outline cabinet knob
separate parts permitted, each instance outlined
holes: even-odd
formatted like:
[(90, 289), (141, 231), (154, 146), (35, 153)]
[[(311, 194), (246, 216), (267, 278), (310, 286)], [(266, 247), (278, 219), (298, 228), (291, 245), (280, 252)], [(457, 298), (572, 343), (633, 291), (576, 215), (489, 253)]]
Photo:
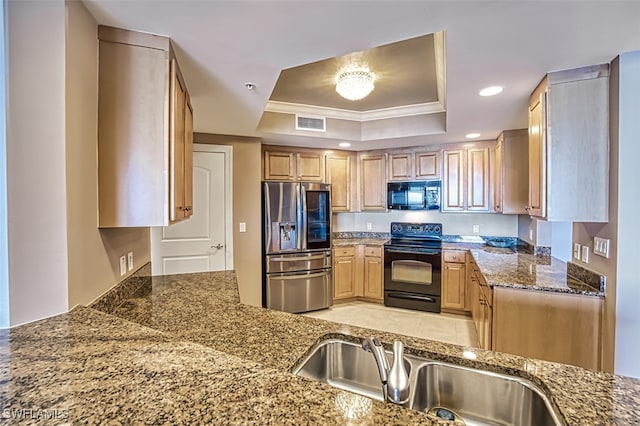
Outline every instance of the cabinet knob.
[(528, 207), (527, 205), (525, 208), (525, 211), (529, 211), (530, 209), (529, 205)]

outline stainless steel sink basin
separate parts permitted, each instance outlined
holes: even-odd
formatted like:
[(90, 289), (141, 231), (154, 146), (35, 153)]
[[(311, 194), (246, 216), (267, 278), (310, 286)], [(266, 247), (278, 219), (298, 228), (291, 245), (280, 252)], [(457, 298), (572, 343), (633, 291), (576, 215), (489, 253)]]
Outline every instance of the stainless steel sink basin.
[(536, 385), (525, 379), (438, 362), (431, 361), (423, 364), (417, 368), (412, 383), (413, 389), (410, 407), (419, 411), (425, 411), (438, 406), (451, 410), (463, 418), (467, 426), (486, 425), (510, 425), (533, 426), (560, 425), (564, 424), (548, 399)]
[[(404, 406), (425, 413), (434, 407), (442, 407), (455, 413), (469, 426), (493, 425), (497, 426), (512, 425), (525, 426), (565, 425), (555, 407), (542, 391), (534, 384), (526, 379), (440, 362), (405, 354), (404, 360), (410, 383), (410, 400)], [(383, 402), (383, 393), (377, 366), (372, 354), (364, 351), (359, 344), (337, 339), (330, 339), (319, 343), (293, 370), (293, 374), (329, 384), (337, 388), (378, 400)], [(388, 360), (392, 361), (392, 354), (387, 352)]]
[[(309, 356), (305, 359), (292, 372), (297, 375), (329, 384), (337, 388), (355, 393), (378, 400), (383, 401), (382, 387), (378, 370), (375, 360), (371, 353), (364, 351), (359, 344), (336, 339), (322, 341)], [(412, 365), (411, 361), (405, 357), (405, 367), (409, 374)], [(387, 350), (387, 356), (390, 363), (392, 362), (392, 353)]]

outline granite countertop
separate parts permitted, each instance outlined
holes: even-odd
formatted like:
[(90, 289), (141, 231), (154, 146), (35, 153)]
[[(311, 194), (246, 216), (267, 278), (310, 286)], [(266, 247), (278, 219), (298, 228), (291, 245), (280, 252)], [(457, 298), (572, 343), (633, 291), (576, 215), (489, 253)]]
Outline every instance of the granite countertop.
[(604, 288), (597, 288), (567, 274), (567, 263), (552, 256), (537, 256), (515, 248), (502, 248), (492, 247), (484, 244), (462, 243), (443, 243), (443, 249), (469, 250), (477, 264), (488, 285), (492, 287), (499, 287), (518, 288), (541, 291), (548, 291), (593, 296), (604, 297)]
[(381, 246), (385, 244), (388, 240), (388, 238), (336, 238), (332, 240), (332, 246), (335, 247), (356, 245), (360, 244), (369, 245), (377, 245)]
[[(355, 421), (362, 424), (436, 424), (424, 414), (363, 398), (365, 409), (358, 420), (338, 402), (351, 395), (323, 384), (294, 376), (289, 372), (314, 344), (326, 338), (339, 336), (355, 341), (374, 335), (387, 344), (400, 337), (410, 352), (430, 358), (524, 377), (535, 382), (548, 392), (569, 425), (615, 424), (628, 425), (640, 419), (640, 380), (590, 371), (576, 367), (479, 350), (475, 361), (465, 359), (459, 346), (354, 327), (240, 304), (234, 272), (220, 272), (147, 278), (137, 292), (109, 314), (81, 306), (66, 314), (0, 332), (0, 383), (7, 384), (0, 388), (3, 416), (9, 418), (41, 411), (44, 416), (56, 411), (63, 422), (95, 424), (109, 422), (241, 424), (343, 424)], [(42, 424), (51, 423), (43, 418), (28, 418), (27, 423)]]

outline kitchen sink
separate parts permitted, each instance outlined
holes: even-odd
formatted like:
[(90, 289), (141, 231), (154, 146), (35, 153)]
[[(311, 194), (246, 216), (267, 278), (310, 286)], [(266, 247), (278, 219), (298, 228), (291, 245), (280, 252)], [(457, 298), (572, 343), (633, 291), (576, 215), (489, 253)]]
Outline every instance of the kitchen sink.
[[(410, 397), (404, 407), (424, 412), (435, 412), (437, 407), (441, 407), (445, 413), (462, 419), (467, 426), (480, 426), (533, 425), (540, 426), (565, 424), (555, 407), (540, 388), (526, 379), (427, 359), (405, 353), (404, 359), (405, 367), (409, 375)], [(374, 357), (355, 343), (339, 339), (329, 339), (321, 342), (294, 368), (293, 373), (299, 376), (326, 383), (334, 387), (380, 401), (384, 400), (379, 373)], [(392, 363), (392, 353), (387, 350), (387, 359)]]
[[(359, 344), (336, 339), (322, 341), (292, 372), (297, 375), (325, 383), (337, 388), (365, 396), (380, 401), (384, 400), (379, 372), (374, 358), (371, 353), (365, 352)], [(405, 357), (405, 369), (410, 373), (413, 356)], [(387, 350), (387, 359), (392, 363), (392, 353)]]
[(434, 407), (443, 407), (454, 412), (464, 420), (467, 426), (502, 425), (540, 426), (564, 424), (546, 396), (536, 385), (525, 379), (440, 362), (428, 361), (418, 367), (411, 383), (412, 393), (410, 408), (420, 411), (427, 411)]

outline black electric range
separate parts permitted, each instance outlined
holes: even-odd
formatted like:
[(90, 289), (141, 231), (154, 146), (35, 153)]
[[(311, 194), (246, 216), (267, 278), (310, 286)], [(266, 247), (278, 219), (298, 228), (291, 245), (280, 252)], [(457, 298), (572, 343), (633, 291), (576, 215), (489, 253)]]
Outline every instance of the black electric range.
[(417, 223), (391, 222), (391, 238), (384, 246), (384, 302), (386, 306), (398, 307), (440, 313), (441, 303), (442, 225), (437, 223)]

